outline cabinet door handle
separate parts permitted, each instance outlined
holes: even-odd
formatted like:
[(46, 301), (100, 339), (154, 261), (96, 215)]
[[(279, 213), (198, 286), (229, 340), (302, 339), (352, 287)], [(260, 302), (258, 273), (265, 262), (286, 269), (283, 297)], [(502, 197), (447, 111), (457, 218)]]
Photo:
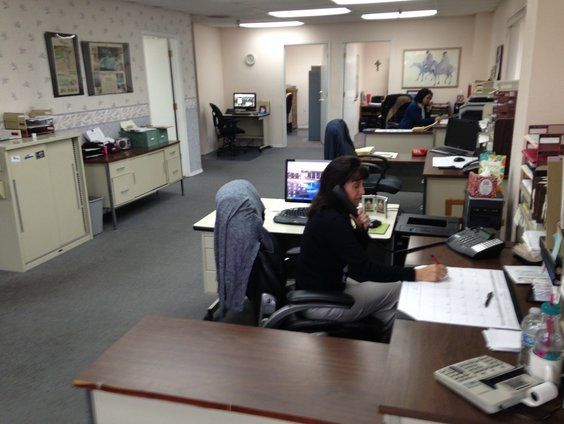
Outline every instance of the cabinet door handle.
[(16, 206), (19, 221), (20, 225), (20, 229), (21, 233), (24, 233), (24, 227), (21, 209), (18, 193), (16, 180), (12, 180), (13, 184), (14, 195)]
[(134, 186), (136, 183), (136, 181), (135, 172), (132, 173), (133, 181)]
[(71, 163), (73, 178), (77, 203), (77, 209), (80, 210), (82, 205), (81, 204), (80, 194), (78, 186), (77, 175), (75, 165), (74, 163)]

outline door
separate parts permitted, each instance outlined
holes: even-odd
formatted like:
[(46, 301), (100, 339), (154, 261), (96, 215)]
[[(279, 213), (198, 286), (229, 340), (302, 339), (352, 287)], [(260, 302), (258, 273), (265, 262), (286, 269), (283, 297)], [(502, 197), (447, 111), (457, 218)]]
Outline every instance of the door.
[(323, 48), (322, 61), (320, 68), (320, 78), (321, 88), (319, 93), (320, 111), (320, 140), (324, 142), (325, 131), (327, 123), (328, 113), (329, 88), (328, 61), (328, 44), (322, 44)]
[(357, 43), (347, 43), (345, 50), (344, 86), (343, 101), (343, 118), (347, 124), (352, 137), (357, 131), (358, 125), (360, 101), (359, 96), (359, 64), (360, 56), (357, 51), (358, 47)]
[(308, 129), (309, 137), (308, 136), (309, 141), (321, 141), (321, 105), (323, 102), (321, 99), (321, 66), (312, 66), (309, 72), (309, 84), (308, 88), (309, 92), (309, 105), (308, 109), (309, 119), (309, 125)]
[(53, 186), (54, 201), (57, 212), (57, 220), (60, 236), (61, 245), (65, 245), (85, 235), (87, 231), (87, 227), (83, 210), (87, 206), (85, 196), (81, 189), (72, 141), (70, 140), (63, 140), (47, 145), (50, 173)]
[(19, 149), (9, 152), (10, 164), (11, 185), (19, 229), (23, 262), (28, 263), (60, 247), (58, 219), (55, 204), (56, 200), (52, 196), (52, 184), (50, 176), (49, 157), (45, 145), (38, 145), (32, 147)]
[(167, 130), (169, 140), (178, 140), (176, 117), (174, 93), (171, 66), (171, 58), (169, 51), (168, 39), (159, 37), (144, 35), (143, 40), (148, 91), (150, 116), (152, 125), (163, 125), (169, 127)]

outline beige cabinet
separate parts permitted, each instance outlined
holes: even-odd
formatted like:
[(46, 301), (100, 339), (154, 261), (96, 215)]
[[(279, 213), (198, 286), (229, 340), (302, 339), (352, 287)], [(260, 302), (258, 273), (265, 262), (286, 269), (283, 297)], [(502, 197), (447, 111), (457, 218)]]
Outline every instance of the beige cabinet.
[(166, 186), (179, 181), (182, 186), (182, 172), (180, 152), (178, 141), (152, 150), (138, 149), (123, 152), (113, 155), (108, 158), (98, 158), (86, 161), (86, 181), (90, 195), (103, 197), (103, 204), (105, 208), (110, 209), (114, 223), (114, 227), (117, 226), (117, 219), (115, 215), (116, 208), (153, 193)]
[(3, 188), (0, 199), (0, 269), (22, 272), (48, 260), (79, 244), (91, 239), (91, 228), (84, 174), (78, 136), (66, 134), (40, 137), (37, 141), (32, 140), (5, 142), (0, 145), (0, 184)]

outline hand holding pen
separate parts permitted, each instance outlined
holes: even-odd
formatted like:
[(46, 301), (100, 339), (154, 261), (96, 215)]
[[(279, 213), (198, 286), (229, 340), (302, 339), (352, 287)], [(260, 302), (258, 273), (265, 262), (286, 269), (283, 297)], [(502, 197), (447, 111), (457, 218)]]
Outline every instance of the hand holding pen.
[(415, 270), (416, 281), (424, 281), (437, 282), (443, 280), (447, 275), (447, 268), (439, 262), (437, 258), (432, 254), (431, 257), (434, 263), (433, 265), (429, 265)]

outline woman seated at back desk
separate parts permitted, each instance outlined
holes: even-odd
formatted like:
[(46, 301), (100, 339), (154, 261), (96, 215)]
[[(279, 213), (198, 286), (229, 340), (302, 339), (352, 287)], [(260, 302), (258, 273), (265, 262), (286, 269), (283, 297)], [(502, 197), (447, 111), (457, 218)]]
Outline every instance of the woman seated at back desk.
[[(349, 214), (343, 201), (336, 196), (333, 190), (335, 186), (341, 186), (347, 198), (356, 208), (365, 192), (363, 182), (369, 173), (363, 165), (357, 156), (342, 156), (335, 159), (329, 164), (321, 175), (319, 192), (312, 202), (309, 212), (309, 219), (302, 236), (296, 284), (296, 289), (349, 293), (354, 299), (354, 305), (349, 309), (331, 308), (316, 308), (303, 313), (310, 319), (330, 320), (344, 323), (356, 322), (368, 317), (373, 317), (382, 324), (383, 341), (390, 334), (394, 319), (402, 281), (438, 281), (446, 276), (446, 268), (442, 265), (430, 265), (417, 269), (406, 267), (379, 265), (371, 261), (365, 251), (369, 238), (367, 232), (370, 220), (364, 209), (359, 209), (356, 216)], [(356, 229), (351, 225), (351, 218), (354, 222)]]
[(417, 94), (414, 99), (405, 111), (404, 115), (400, 122), (400, 129), (411, 129), (414, 127), (423, 127), (432, 124), (441, 119), (441, 115), (434, 118), (430, 118), (430, 105), (433, 95), (432, 91), (426, 88), (422, 88)]

